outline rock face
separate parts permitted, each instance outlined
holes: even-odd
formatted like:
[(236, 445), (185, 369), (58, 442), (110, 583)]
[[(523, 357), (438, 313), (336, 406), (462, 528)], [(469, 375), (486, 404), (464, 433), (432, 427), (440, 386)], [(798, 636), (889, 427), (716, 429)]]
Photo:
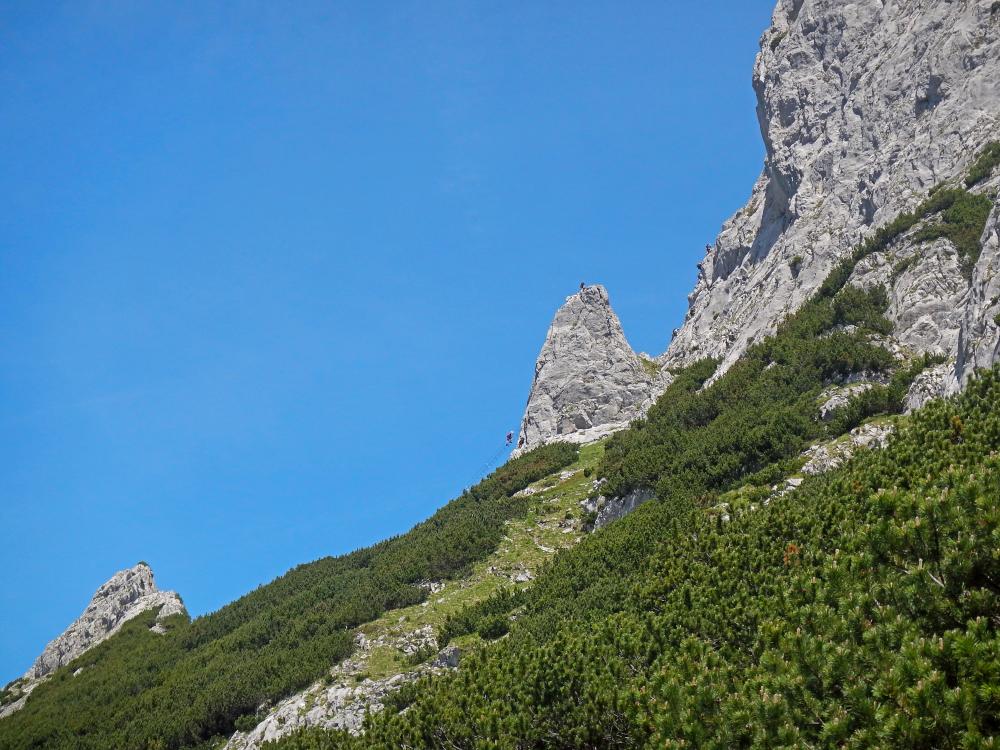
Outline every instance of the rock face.
[(80, 617), (47, 646), (24, 677), (37, 680), (65, 665), (83, 653), (115, 633), (128, 621), (146, 611), (159, 609), (159, 619), (184, 611), (184, 606), (176, 592), (157, 590), (152, 569), (146, 563), (140, 563), (135, 566), (117, 573), (99, 588)]
[[(146, 611), (158, 610), (157, 621), (172, 615), (186, 612), (183, 603), (175, 592), (157, 590), (151, 568), (144, 562), (119, 572), (99, 588), (82, 614), (59, 636), (49, 643), (28, 671), (15, 683), (18, 690), (26, 696), (44, 678), (116, 633), (125, 623)], [(23, 705), (23, 699), (0, 710), (0, 715), (5, 715)]]
[(869, 423), (861, 425), (844, 436), (833, 441), (812, 446), (803, 455), (807, 460), (801, 470), (803, 474), (810, 475), (820, 474), (835, 469), (847, 461), (860, 448), (884, 448), (894, 429), (892, 424)]
[(628, 344), (617, 316), (611, 308), (607, 291), (600, 284), (584, 288), (567, 298), (554, 317), (536, 364), (534, 378), (518, 439), (518, 452), (528, 450), (553, 439), (575, 442), (587, 442), (624, 427), (647, 408), (656, 394), (664, 387), (659, 367), (650, 361), (644, 363)]
[[(721, 358), (723, 371), (755, 340), (773, 331), (777, 322), (807, 299), (837, 262), (874, 229), (917, 205), (935, 184), (961, 176), (977, 152), (1000, 132), (1000, 16), (991, 0), (887, 0), (780, 0), (762, 40), (753, 81), (758, 100), (758, 116), (766, 147), (766, 164), (747, 205), (728, 221), (702, 264), (686, 320), (662, 360), (677, 366), (708, 355)], [(890, 316), (897, 324), (897, 338), (915, 348), (956, 356), (960, 328), (978, 315), (969, 306), (968, 284), (959, 270), (954, 247), (946, 240), (920, 247), (905, 238), (892, 246), (892, 257), (871, 258), (861, 273), (876, 271), (891, 288)], [(901, 259), (916, 259), (901, 275), (891, 278)]]
[(967, 302), (964, 307), (959, 337), (955, 377), (947, 383), (948, 392), (953, 392), (963, 385), (977, 368), (989, 367), (1000, 359), (1000, 266), (1000, 211), (995, 204), (982, 237), (983, 250), (974, 269)]
[[(766, 149), (765, 163), (747, 204), (728, 220), (701, 263), (685, 321), (657, 362), (666, 370), (709, 356), (720, 359), (719, 376), (754, 342), (773, 332), (778, 322), (808, 299), (836, 264), (879, 227), (917, 206), (942, 181), (955, 188), (985, 143), (1000, 139), (1000, 10), (993, 0), (779, 0), (769, 29), (764, 32), (753, 75), (758, 118)], [(859, 263), (849, 283), (886, 286), (896, 346), (906, 353), (932, 352), (947, 357), (949, 370), (914, 396), (913, 402), (927, 399), (930, 385), (942, 392), (956, 391), (976, 368), (992, 365), (1000, 356), (996, 318), (1000, 310), (1000, 217), (995, 205), (983, 236), (984, 249), (969, 280), (949, 239), (920, 242), (915, 228)], [(620, 331), (603, 339), (614, 354), (606, 358), (602, 342), (575, 334), (573, 325), (588, 303), (571, 297), (556, 319), (539, 362), (521, 433), (529, 447), (554, 439), (589, 440), (624, 426), (667, 386), (670, 378), (642, 377)], [(1000, 179), (998, 169), (971, 190), (995, 198)], [(595, 299), (594, 310), (610, 311)]]

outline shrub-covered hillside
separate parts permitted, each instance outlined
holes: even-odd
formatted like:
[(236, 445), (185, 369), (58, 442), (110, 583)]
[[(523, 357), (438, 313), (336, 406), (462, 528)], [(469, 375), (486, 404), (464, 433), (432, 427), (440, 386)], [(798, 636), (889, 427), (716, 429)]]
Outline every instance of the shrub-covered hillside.
[[(957, 401), (935, 403), (911, 420), (896, 416), (911, 380), (932, 361), (924, 356), (901, 363), (882, 345), (892, 326), (883, 316), (888, 298), (879, 287), (865, 291), (846, 285), (857, 262), (913, 229), (923, 236), (979, 237), (985, 217), (982, 201), (958, 189), (938, 191), (914, 211), (884, 227), (832, 272), (812, 299), (706, 388), (716, 363), (702, 360), (681, 372), (645, 418), (610, 439), (597, 474), (607, 480), (600, 492), (615, 496), (636, 488), (655, 489), (655, 500), (559, 555), (531, 589), (493, 597), (454, 616), (444, 628), (446, 637), (474, 632), (503, 637), (470, 658), (455, 675), (430, 679), (407, 689), (396, 704), (407, 711), (372, 717), (364, 738), (313, 730), (277, 743), (284, 750), (368, 747), (506, 748), (703, 747), (994, 747), (1000, 727), (1000, 537), (997, 528), (1000, 481), (1000, 374), (986, 373)], [(796, 491), (781, 492), (782, 481), (801, 469), (806, 445), (837, 436), (871, 418), (903, 425), (890, 449), (862, 454), (838, 472), (806, 479)], [(830, 385), (857, 377), (876, 383), (823, 422), (817, 401)], [(978, 241), (962, 251), (965, 258), (978, 254)]]
[(118, 635), (92, 649), (37, 687), (23, 709), (0, 722), (0, 749), (40, 748), (141, 750), (192, 747), (231, 734), (238, 717), (255, 713), (259, 705), (291, 693), (326, 673), (331, 665), (349, 654), (354, 644), (352, 628), (375, 619), (386, 610), (421, 601), (427, 593), (415, 584), (462, 575), (471, 564), (493, 551), (502, 537), (505, 521), (525, 511), (526, 500), (511, 498), (516, 491), (574, 461), (577, 448), (559, 444), (540, 448), (505, 465), (406, 534), (338, 558), (327, 558), (299, 567), (216, 612), (188, 623), (180, 614), (167, 620), (168, 632), (162, 636), (148, 630), (155, 612), (127, 624)]
[(419, 685), (405, 714), (375, 718), (363, 739), (324, 733), (304, 734), (279, 744), (283, 750), (352, 747), (522, 748), (671, 747), (714, 748), (749, 747), (995, 747), (1000, 722), (1000, 372), (983, 373), (958, 399), (933, 403), (904, 425), (886, 450), (862, 453), (841, 470), (808, 480), (796, 491), (775, 497), (758, 487), (696, 495), (680, 486), (564, 554), (524, 604), (509, 635), (469, 661), (457, 674)]

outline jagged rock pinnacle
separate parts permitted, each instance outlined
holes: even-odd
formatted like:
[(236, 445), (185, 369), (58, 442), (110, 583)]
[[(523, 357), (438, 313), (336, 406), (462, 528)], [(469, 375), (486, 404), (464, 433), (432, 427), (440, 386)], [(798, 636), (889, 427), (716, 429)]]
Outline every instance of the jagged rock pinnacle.
[[(751, 345), (773, 332), (779, 322), (809, 299), (834, 267), (877, 229), (916, 207), (935, 186), (964, 187), (963, 177), (980, 150), (1000, 134), (1000, 13), (994, 0), (885, 2), (881, 0), (778, 0), (770, 28), (764, 32), (752, 79), (767, 158), (746, 205), (728, 220), (700, 263), (683, 326), (675, 330), (669, 349), (656, 360), (664, 373), (709, 356), (719, 360), (718, 377)], [(995, 204), (981, 237), (982, 251), (969, 277), (962, 268), (952, 240), (923, 241), (916, 226), (858, 264), (848, 283), (862, 287), (885, 286), (890, 302), (886, 315), (894, 324), (893, 345), (910, 355), (926, 351), (947, 361), (933, 378), (924, 378), (906, 402), (911, 409), (931, 397), (959, 389), (974, 369), (1000, 361), (1000, 213), (995, 195), (1000, 188), (1000, 167), (970, 188)], [(662, 392), (671, 378), (647, 375), (626, 342), (602, 287), (593, 287), (569, 298), (556, 317), (539, 360), (520, 435), (527, 449), (556, 438), (585, 442), (624, 426)]]
[(518, 451), (522, 452), (553, 440), (586, 442), (622, 428), (647, 409), (655, 392), (662, 388), (658, 368), (650, 362), (645, 364), (628, 344), (617, 316), (611, 307), (607, 291), (602, 285), (591, 285), (568, 297), (556, 313), (537, 361), (534, 378), (518, 440)]

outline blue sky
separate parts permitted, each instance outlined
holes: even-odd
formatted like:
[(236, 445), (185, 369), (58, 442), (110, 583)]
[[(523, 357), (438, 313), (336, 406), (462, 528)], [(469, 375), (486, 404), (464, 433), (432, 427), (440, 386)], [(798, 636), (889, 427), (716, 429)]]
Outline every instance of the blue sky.
[(659, 354), (682, 319), (704, 245), (746, 198), (763, 159), (750, 82), (757, 39), (768, 24), (772, 0), (673, 2), (151, 2), (79, 0), (72, 2), (0, 2), (0, 308), (0, 684), (20, 674), (114, 571), (148, 559), (161, 586), (178, 590), (194, 615), (210, 611), (298, 563), (349, 550), (405, 530), (473, 481), (508, 429), (516, 429), (549, 319), (581, 280), (604, 283), (634, 347)]

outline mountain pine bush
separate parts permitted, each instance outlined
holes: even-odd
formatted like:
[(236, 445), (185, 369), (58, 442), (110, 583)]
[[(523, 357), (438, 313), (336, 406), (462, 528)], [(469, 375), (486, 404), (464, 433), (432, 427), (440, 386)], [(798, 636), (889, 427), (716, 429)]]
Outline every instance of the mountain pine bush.
[[(274, 745), (282, 750), (328, 750), (332, 748), (555, 748), (996, 747), (1000, 723), (1000, 371), (982, 373), (959, 398), (932, 403), (904, 425), (886, 450), (862, 452), (842, 469), (807, 480), (797, 491), (767, 500), (705, 497), (689, 503), (652, 502), (559, 556), (507, 636), (470, 657), (454, 675), (427, 679), (409, 691), (407, 712), (370, 717), (365, 737), (307, 730)], [(577, 602), (572, 617), (558, 600), (568, 594)], [(616, 591), (611, 601), (587, 594)]]

